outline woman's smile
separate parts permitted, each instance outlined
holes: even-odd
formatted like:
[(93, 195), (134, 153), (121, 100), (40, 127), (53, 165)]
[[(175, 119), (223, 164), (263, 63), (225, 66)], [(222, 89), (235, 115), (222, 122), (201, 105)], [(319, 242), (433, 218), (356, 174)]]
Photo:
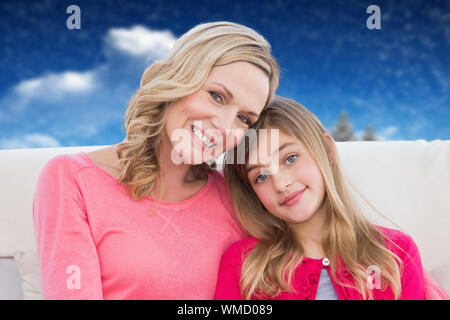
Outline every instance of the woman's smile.
[(215, 139), (213, 136), (208, 135), (205, 131), (206, 130), (202, 130), (194, 125), (191, 125), (191, 129), (192, 135), (195, 141), (201, 146), (202, 146), (202, 150), (206, 149), (207, 148), (212, 148), (216, 146)]

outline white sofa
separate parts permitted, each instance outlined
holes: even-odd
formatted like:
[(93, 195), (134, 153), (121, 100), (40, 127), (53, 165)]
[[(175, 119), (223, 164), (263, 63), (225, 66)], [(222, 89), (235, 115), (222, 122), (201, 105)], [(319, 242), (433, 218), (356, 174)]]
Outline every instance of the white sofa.
[[(344, 172), (350, 183), (357, 189), (351, 189), (364, 212), (374, 223), (394, 228), (401, 227), (403, 231), (411, 235), (419, 247), (424, 267), (441, 287), (450, 293), (450, 141), (437, 140), (430, 142), (420, 140), (414, 141), (369, 142), (343, 142), (337, 144)], [(105, 146), (78, 147), (8, 150), (0, 150), (0, 299), (43, 299), (38, 266), (32, 217), (32, 207), (34, 191), (41, 168), (49, 159), (58, 154), (86, 152), (107, 147)], [(380, 216), (368, 205), (363, 201), (360, 193), (375, 207), (398, 226), (395, 226)]]

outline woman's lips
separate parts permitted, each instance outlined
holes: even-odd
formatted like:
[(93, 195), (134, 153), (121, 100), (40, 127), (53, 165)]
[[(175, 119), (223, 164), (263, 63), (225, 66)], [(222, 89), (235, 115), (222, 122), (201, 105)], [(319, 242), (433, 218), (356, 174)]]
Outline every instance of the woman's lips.
[(306, 186), (304, 189), (297, 191), (293, 193), (284, 199), (281, 205), (291, 206), (297, 203), (302, 197), (307, 188)]
[[(191, 134), (194, 138), (194, 142), (195, 140), (202, 148), (202, 150), (216, 146), (218, 144), (215, 141), (214, 137), (210, 136), (206, 134), (205, 130), (201, 130), (196, 127), (192, 125), (191, 126)], [(200, 136), (201, 137), (197, 136), (196, 131)]]

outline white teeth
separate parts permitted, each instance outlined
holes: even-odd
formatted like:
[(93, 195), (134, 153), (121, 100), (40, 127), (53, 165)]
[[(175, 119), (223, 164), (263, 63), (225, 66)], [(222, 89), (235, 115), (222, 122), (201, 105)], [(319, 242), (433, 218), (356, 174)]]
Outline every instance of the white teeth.
[(211, 143), (201, 132), (201, 131), (196, 128), (197, 127), (191, 126), (192, 129), (194, 134), (209, 148), (215, 145), (215, 143)]

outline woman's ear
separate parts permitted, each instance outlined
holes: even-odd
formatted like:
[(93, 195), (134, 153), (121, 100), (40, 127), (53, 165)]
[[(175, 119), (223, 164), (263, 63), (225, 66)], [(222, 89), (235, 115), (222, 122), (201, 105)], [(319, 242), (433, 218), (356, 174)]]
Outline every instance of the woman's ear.
[(327, 145), (328, 149), (330, 162), (333, 164), (337, 161), (336, 160), (337, 151), (335, 142), (333, 138), (329, 133), (325, 131), (324, 134), (324, 139)]

